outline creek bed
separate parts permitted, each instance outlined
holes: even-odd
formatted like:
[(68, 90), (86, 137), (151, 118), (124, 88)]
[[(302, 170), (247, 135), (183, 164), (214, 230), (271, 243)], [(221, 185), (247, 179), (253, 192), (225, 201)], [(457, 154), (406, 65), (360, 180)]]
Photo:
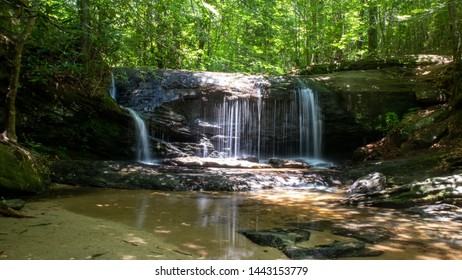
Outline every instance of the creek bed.
[[(309, 239), (300, 242), (296, 245), (305, 248), (329, 244), (335, 241), (346, 242), (357, 241), (358, 235), (350, 232), (345, 235), (345, 229), (365, 227), (369, 229), (379, 229), (388, 233), (388, 238), (365, 244), (369, 250), (383, 251), (380, 255), (365, 257), (343, 257), (353, 259), (462, 259), (462, 224), (423, 218), (405, 213), (399, 210), (341, 205), (337, 202), (346, 195), (342, 189), (328, 189), (315, 187), (262, 190), (240, 193), (214, 192), (172, 192), (145, 190), (125, 190), (72, 187), (61, 188), (51, 192), (49, 196), (30, 203), (34, 207), (38, 207), (36, 203), (47, 203), (57, 206), (55, 210), (49, 209), (33, 223), (42, 224), (42, 228), (53, 227), (54, 222), (42, 223), (41, 219), (66, 212), (77, 214), (74, 218), (84, 217), (113, 224), (121, 225), (121, 231), (136, 236), (144, 236), (138, 244), (131, 239), (127, 241), (127, 236), (121, 239), (125, 244), (134, 245), (130, 256), (137, 259), (151, 259), (149, 254), (136, 254), (137, 249), (141, 252), (154, 244), (145, 241), (153, 237), (157, 245), (149, 249), (152, 253), (161, 250), (156, 248), (169, 248), (167, 253), (161, 254), (163, 259), (284, 259), (288, 257), (276, 248), (257, 245), (240, 233), (244, 230), (259, 231), (270, 231), (276, 229), (302, 229), (310, 233)], [(53, 246), (53, 238), (39, 233), (28, 236), (27, 232), (19, 233), (16, 227), (16, 235), (21, 235), (30, 240), (24, 245), (34, 249), (33, 243), (42, 245), (30, 258), (53, 259), (84, 258), (95, 255), (101, 258), (116, 259), (122, 258), (122, 254), (113, 253), (104, 255), (103, 253), (115, 250), (101, 239), (101, 247), (97, 252), (79, 255), (51, 250), (39, 252), (48, 245)], [(27, 252), (22, 246), (21, 239), (14, 239), (8, 228), (2, 228), (2, 241), (10, 243), (0, 249), (5, 255), (12, 250)], [(72, 242), (91, 245), (97, 236), (92, 228), (75, 228), (80, 238), (67, 240), (67, 247), (72, 248)], [(9, 258), (28, 259), (27, 255), (11, 254)], [(57, 223), (52, 231), (58, 232), (60, 228)], [(23, 230), (34, 229), (30, 227)]]

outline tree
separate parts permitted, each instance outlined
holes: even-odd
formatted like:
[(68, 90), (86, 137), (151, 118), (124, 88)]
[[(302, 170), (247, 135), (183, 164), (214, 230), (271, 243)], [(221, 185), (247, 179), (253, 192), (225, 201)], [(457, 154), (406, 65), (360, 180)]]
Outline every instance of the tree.
[(82, 51), (83, 63), (86, 70), (88, 70), (90, 58), (90, 5), (89, 0), (79, 0), (77, 1), (80, 20), (80, 24), (81, 28), (80, 33), (80, 38)]
[(369, 55), (375, 55), (378, 47), (378, 38), (377, 21), (378, 9), (377, 5), (376, 0), (371, 0), (373, 1), (369, 1), (368, 5), (369, 19), (368, 24), (369, 22), (368, 33), (368, 49)]
[(458, 108), (462, 106), (462, 33), (462, 29), (461, 25), (458, 11), (459, 9), (457, 0), (449, 0), (448, 5), (448, 9), (450, 22), (449, 23), (451, 32), (452, 50), (453, 59), (454, 65), (454, 75), (453, 102), (453, 107)]
[(19, 9), (20, 9), (26, 12), (21, 16), (21, 12), (17, 14), (25, 21), (23, 29), (17, 36), (15, 43), (12, 67), (8, 89), (6, 97), (5, 129), (2, 134), (3, 140), (15, 142), (17, 141), (16, 130), (16, 107), (15, 102), (19, 86), (19, 80), (21, 67), (22, 57), (24, 46), (28, 38), (31, 33), (36, 21), (37, 15), (32, 5), (25, 1), (27, 0), (19, 1)]

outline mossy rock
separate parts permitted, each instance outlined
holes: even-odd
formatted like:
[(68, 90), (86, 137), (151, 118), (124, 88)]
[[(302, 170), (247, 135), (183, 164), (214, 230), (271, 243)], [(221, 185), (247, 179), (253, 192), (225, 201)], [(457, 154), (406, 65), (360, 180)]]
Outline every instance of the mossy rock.
[(309, 240), (310, 236), (310, 232), (302, 229), (272, 229), (268, 230), (259, 231), (247, 230), (243, 230), (239, 232), (247, 237), (251, 241), (261, 246), (268, 246), (278, 248), (279, 250), (283, 250), (294, 247), (296, 243), (297, 243)]
[(12, 145), (0, 142), (0, 193), (39, 193), (47, 190), (49, 185), (49, 170), (44, 159), (38, 157), (31, 154), (28, 150), (16, 145)]

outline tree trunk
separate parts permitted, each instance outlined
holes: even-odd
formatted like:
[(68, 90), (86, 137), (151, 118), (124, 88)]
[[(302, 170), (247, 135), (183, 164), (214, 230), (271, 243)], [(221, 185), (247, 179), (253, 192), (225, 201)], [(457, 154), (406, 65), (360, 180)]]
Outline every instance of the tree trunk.
[(461, 35), (462, 30), (459, 17), (458, 16), (459, 9), (457, 2), (459, 0), (450, 0), (448, 3), (449, 21), (452, 41), (454, 72), (453, 102), (452, 103), (454, 109), (462, 108), (462, 33)]
[(14, 49), (13, 66), (10, 77), (10, 81), (6, 98), (6, 110), (5, 129), (2, 135), (2, 139), (17, 142), (16, 129), (16, 110), (15, 103), (18, 87), (19, 89), (19, 78), (23, 51), (25, 43), (27, 39), (31, 33), (33, 28), (35, 24), (36, 18), (35, 16), (32, 16), (27, 20), (25, 28), (18, 38)]
[(89, 0), (78, 0), (79, 13), (81, 30), (80, 36), (82, 52), (83, 62), (86, 71), (88, 69), (90, 58), (90, 18), (89, 9), (90, 7)]
[(370, 1), (368, 10), (369, 12), (369, 18), (368, 39), (368, 48), (369, 56), (375, 56), (377, 51), (378, 45), (378, 38), (377, 23), (377, 19), (378, 11), (377, 4)]

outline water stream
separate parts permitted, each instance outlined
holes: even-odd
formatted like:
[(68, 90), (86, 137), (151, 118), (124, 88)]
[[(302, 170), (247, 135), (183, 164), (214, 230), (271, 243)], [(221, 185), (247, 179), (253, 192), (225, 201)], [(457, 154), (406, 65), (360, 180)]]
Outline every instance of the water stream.
[[(123, 108), (128, 111), (133, 120), (135, 125), (136, 141), (136, 158), (137, 162), (151, 165), (157, 163), (152, 155), (151, 150), (149, 139), (149, 133), (147, 129), (144, 121), (136, 111), (130, 108), (125, 107), (121, 106)], [(109, 92), (112, 99), (116, 100), (117, 96), (117, 92), (114, 75), (115, 74), (111, 73), (111, 86)]]
[(141, 117), (134, 110), (130, 108), (124, 108), (129, 112), (133, 119), (135, 124), (136, 130), (136, 152), (137, 156), (136, 160), (141, 163), (148, 164), (154, 164), (156, 163), (151, 154), (151, 148), (149, 142), (149, 134), (145, 124)]
[(258, 86), (256, 96), (239, 97), (233, 96), (225, 96), (221, 104), (216, 104), (213, 116), (216, 126), (221, 128), (220, 135), (211, 140), (215, 147), (223, 156), (228, 157), (253, 156), (260, 159), (265, 159), (273, 157), (319, 160), (322, 158), (323, 126), (322, 114), (316, 93), (301, 81), (298, 81), (298, 87), (292, 91), (290, 97), (283, 99), (268, 99), (267, 94)]
[(166, 242), (176, 245), (180, 250), (200, 259), (265, 259), (286, 258), (284, 254), (274, 248), (258, 246), (250, 241), (237, 231), (244, 229), (261, 230), (279, 228), (309, 227), (311, 234), (309, 241), (305, 241), (302, 245), (307, 247), (330, 243), (336, 240), (345, 241), (353, 238), (333, 234), (329, 227), (321, 228), (317, 226), (327, 222), (339, 225), (365, 225), (387, 228), (392, 234), (391, 238), (376, 244), (369, 244), (368, 248), (383, 251), (383, 255), (363, 259), (462, 259), (462, 237), (460, 233), (460, 223), (425, 219), (396, 210), (372, 208), (360, 208), (338, 205), (335, 201), (344, 195), (340, 190), (328, 192), (323, 189), (299, 189), (269, 190), (247, 193), (165, 192), (142, 190), (121, 190), (99, 189), (66, 197), (54, 198), (66, 209), (77, 213), (122, 223), (145, 231), (162, 238)]

